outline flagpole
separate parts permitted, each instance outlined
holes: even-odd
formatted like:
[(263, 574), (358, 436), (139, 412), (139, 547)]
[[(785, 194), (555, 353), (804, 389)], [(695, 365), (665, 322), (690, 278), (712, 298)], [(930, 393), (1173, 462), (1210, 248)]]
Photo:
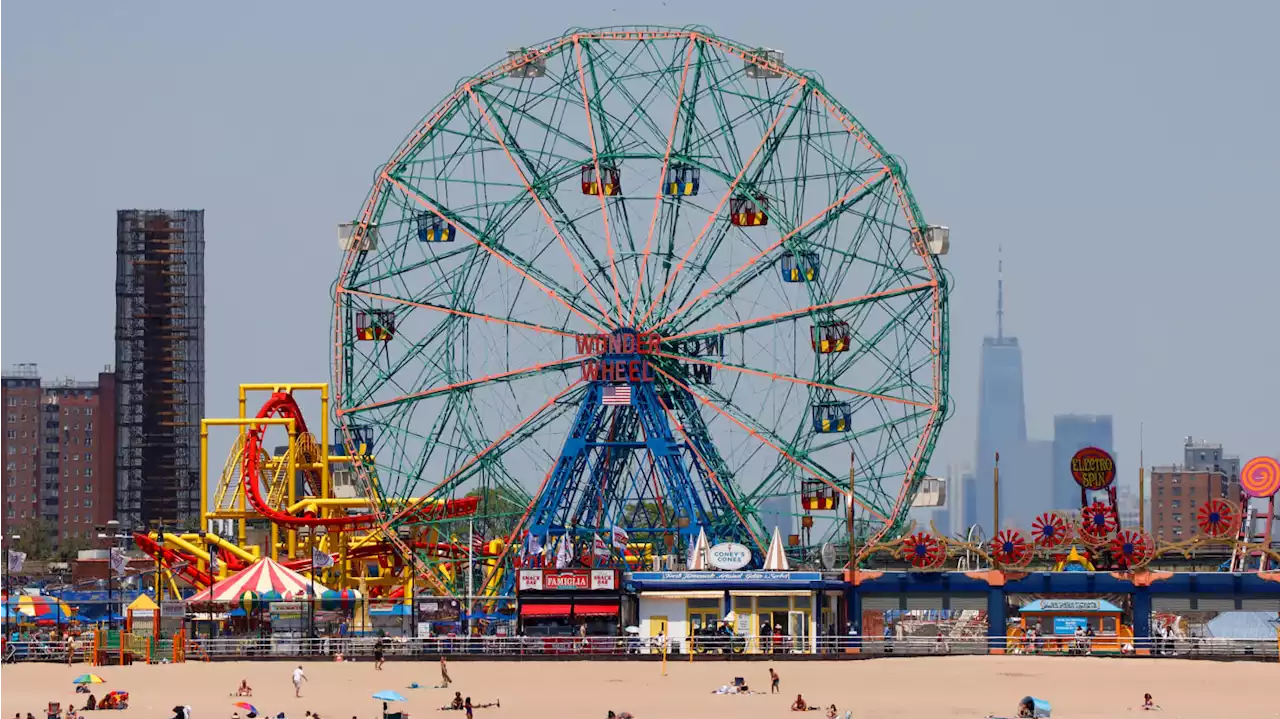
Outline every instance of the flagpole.
[(311, 560), (309, 610), (310, 620), (310, 634), (311, 638), (316, 638), (315, 590), (316, 554), (315, 527), (310, 530), (311, 546)]

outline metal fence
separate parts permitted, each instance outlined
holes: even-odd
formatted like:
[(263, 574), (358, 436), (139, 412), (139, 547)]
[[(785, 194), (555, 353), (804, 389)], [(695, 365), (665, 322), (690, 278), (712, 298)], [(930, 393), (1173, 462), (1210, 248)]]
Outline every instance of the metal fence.
[[(504, 659), (546, 656), (560, 658), (626, 657), (640, 660), (657, 659), (664, 653), (684, 659), (691, 653), (701, 657), (727, 659), (771, 658), (828, 658), (928, 656), (995, 653), (1052, 656), (1089, 654), (1132, 657), (1280, 660), (1280, 637), (1242, 639), (1211, 638), (1137, 639), (1119, 649), (1094, 650), (1086, 644), (1070, 644), (1051, 650), (1016, 644), (1003, 638), (967, 638), (945, 641), (921, 637), (892, 638), (843, 635), (818, 637), (816, 652), (808, 641), (751, 644), (752, 638), (725, 639), (717, 644), (704, 640), (672, 639), (660, 644), (656, 640), (629, 635), (618, 637), (523, 637), (517, 636), (394, 638), (381, 639), (382, 652), (388, 660), (435, 658), (441, 656)], [(303, 657), (352, 660), (370, 660), (380, 640), (367, 637), (333, 637), (309, 638), (278, 636), (187, 640), (187, 661)], [(91, 643), (84, 639), (53, 641), (5, 641), (3, 652), (4, 662), (77, 663), (91, 660)]]
[[(850, 656), (926, 656), (994, 653), (1041, 655), (1083, 654), (1193, 658), (1280, 659), (1280, 639), (1273, 637), (1246, 639), (1204, 638), (1161, 639), (1138, 639), (1120, 649), (1096, 650), (1084, 644), (1053, 650), (1024, 650), (1002, 638), (967, 638), (939, 642), (932, 638), (907, 638), (886, 640), (882, 637), (832, 636), (818, 638), (816, 652), (809, 642), (794, 641), (763, 645), (764, 650), (748, 649), (742, 637), (717, 643), (676, 639), (660, 644), (655, 640), (630, 635), (619, 637), (526, 637), (514, 636), (403, 638), (381, 640), (383, 653), (387, 659), (445, 656), (506, 657), (629, 656), (638, 659), (656, 658), (665, 652), (685, 658), (690, 652), (700, 656), (727, 658), (824, 656), (829, 659)], [(259, 638), (230, 638), (191, 640), (187, 658), (207, 655), (210, 659), (300, 656), (342, 657), (347, 660), (372, 658), (379, 640), (372, 638), (289, 638), (278, 636)]]

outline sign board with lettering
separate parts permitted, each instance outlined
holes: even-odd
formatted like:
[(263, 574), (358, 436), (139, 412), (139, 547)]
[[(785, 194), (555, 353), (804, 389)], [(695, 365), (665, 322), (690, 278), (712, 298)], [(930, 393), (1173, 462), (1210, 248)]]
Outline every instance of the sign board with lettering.
[(701, 571), (673, 571), (671, 572), (634, 572), (629, 576), (633, 581), (673, 584), (698, 585), (725, 582), (754, 584), (816, 582), (823, 580), (822, 572), (731, 571), (717, 571), (713, 572)]
[(572, 590), (589, 591), (616, 591), (618, 587), (616, 570), (584, 569), (547, 569), (543, 570), (519, 570), (518, 591), (568, 591)]
[(1070, 466), (1071, 474), (1075, 482), (1085, 490), (1102, 490), (1110, 486), (1116, 477), (1116, 467), (1112, 456), (1104, 450), (1094, 447), (1086, 447), (1076, 452), (1072, 458)]
[(162, 601), (160, 604), (160, 616), (164, 618), (171, 618), (175, 617), (180, 618), (184, 617), (186, 612), (186, 606), (184, 601)]
[(717, 544), (711, 547), (708, 552), (708, 558), (711, 565), (719, 569), (732, 571), (741, 569), (750, 564), (752, 557), (750, 549), (744, 545), (736, 543), (727, 542)]

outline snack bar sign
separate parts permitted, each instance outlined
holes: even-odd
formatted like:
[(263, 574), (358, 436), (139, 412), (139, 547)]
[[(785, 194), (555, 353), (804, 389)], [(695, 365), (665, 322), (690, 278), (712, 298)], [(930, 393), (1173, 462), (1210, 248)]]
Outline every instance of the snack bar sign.
[(613, 570), (562, 569), (564, 570), (519, 570), (519, 591), (567, 591), (571, 590), (590, 591), (617, 591), (617, 573)]

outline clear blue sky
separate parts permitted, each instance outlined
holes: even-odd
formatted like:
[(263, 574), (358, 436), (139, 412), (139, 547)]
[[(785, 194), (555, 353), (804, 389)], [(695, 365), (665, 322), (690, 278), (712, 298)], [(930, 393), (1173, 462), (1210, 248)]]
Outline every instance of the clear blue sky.
[(114, 211), (122, 207), (207, 209), (208, 411), (215, 416), (234, 413), (235, 382), (328, 378), (329, 289), (339, 262), (333, 226), (357, 213), (373, 173), (418, 118), (455, 85), (514, 46), (553, 37), (569, 26), (704, 23), (722, 36), (785, 50), (789, 64), (821, 72), (829, 89), (908, 165), (910, 181), (929, 221), (952, 226), (954, 418), (944, 431), (933, 471), (974, 456), (978, 353), (982, 335), (994, 331), (995, 247), (1004, 245), (1008, 331), (1023, 341), (1030, 431), (1047, 439), (1055, 412), (1114, 413), (1123, 474), (1136, 471), (1139, 422), (1145, 422), (1148, 463), (1177, 461), (1184, 434), (1219, 440), (1244, 457), (1280, 451), (1280, 329), (1275, 272), (1280, 263), (1280, 233), (1272, 209), (1280, 192), (1275, 30), (1280, 24), (1280, 4), (1259, 2), (894, 3), (626, 2), (587, 3), (547, 0), (537, 3), (179, 3), (137, 2), (5, 3), (3, 19), (3, 171), (3, 362), (38, 361), (45, 376), (87, 376), (112, 361)]

